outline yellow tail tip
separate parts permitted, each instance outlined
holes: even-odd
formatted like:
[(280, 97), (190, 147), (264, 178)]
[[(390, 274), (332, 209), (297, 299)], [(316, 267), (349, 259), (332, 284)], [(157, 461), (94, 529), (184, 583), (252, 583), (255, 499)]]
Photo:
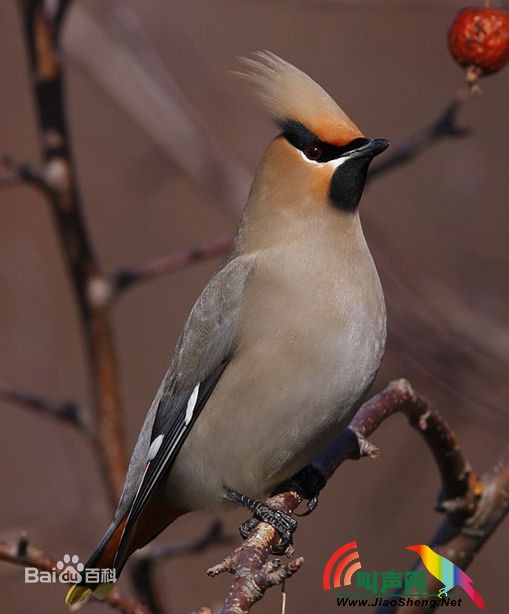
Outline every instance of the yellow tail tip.
[(90, 588), (77, 585), (73, 585), (68, 591), (65, 598), (65, 602), (69, 607), (84, 600), (91, 595), (92, 591)]
[(99, 584), (94, 590), (90, 588), (77, 585), (72, 586), (68, 591), (65, 598), (65, 602), (69, 607), (83, 601), (92, 595), (99, 600), (106, 598), (116, 584), (113, 582)]

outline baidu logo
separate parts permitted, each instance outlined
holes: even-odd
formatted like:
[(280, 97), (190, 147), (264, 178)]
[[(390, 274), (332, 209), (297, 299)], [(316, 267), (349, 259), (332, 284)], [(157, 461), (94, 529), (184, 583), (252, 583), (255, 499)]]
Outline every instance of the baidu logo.
[(79, 560), (78, 555), (64, 554), (63, 558), (57, 562), (55, 567), (51, 570), (43, 570), (33, 567), (25, 567), (25, 583), (80, 583), (82, 580), (82, 573), (84, 569), (84, 565)]

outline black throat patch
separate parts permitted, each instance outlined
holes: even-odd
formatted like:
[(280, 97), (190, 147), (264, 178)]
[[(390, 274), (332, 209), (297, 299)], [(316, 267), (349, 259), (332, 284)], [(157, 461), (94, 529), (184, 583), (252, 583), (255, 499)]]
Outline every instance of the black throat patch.
[(344, 211), (355, 211), (359, 204), (363, 191), (371, 158), (365, 157), (351, 158), (338, 167), (335, 171), (332, 178), (329, 190), (329, 198), (333, 206)]

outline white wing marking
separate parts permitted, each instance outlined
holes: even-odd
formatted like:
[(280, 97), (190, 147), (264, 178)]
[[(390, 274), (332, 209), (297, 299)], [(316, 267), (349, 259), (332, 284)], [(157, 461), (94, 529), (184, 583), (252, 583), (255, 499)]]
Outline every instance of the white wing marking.
[(198, 397), (199, 389), (200, 384), (197, 384), (195, 388), (194, 388), (190, 397), (187, 404), (185, 418), (185, 425), (187, 426), (191, 421)]
[(146, 462), (150, 462), (156, 455), (161, 445), (164, 435), (160, 434), (153, 440), (150, 446), (147, 456)]

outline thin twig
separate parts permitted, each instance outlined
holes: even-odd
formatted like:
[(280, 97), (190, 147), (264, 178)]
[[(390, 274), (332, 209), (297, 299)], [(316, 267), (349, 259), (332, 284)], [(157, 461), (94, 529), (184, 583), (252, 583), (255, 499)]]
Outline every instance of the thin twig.
[(113, 276), (112, 285), (117, 294), (121, 292), (135, 284), (153, 279), (163, 275), (169, 274), (187, 267), (192, 264), (224, 255), (230, 249), (232, 242), (232, 236), (227, 236), (189, 248), (173, 254), (153, 260), (136, 267), (122, 269)]
[[(0, 560), (25, 567), (34, 567), (40, 570), (52, 572), (56, 570), (57, 560), (41, 550), (28, 545), (26, 534), (23, 534), (18, 542), (14, 543), (0, 540)], [(105, 602), (114, 609), (125, 614), (152, 614), (149, 609), (137, 602), (123, 595), (115, 590), (106, 597)]]
[(33, 165), (26, 162), (21, 162), (8, 155), (2, 155), (0, 162), (4, 167), (10, 171), (9, 175), (2, 178), (2, 185), (29, 184), (38, 188), (47, 195), (51, 195), (51, 188), (43, 176), (42, 171)]
[(89, 421), (81, 408), (73, 401), (65, 401), (60, 403), (56, 403), (38, 395), (15, 389), (8, 386), (0, 382), (0, 399), (57, 419), (72, 425), (91, 434)]
[(388, 170), (409, 162), (419, 153), (442, 138), (461, 138), (469, 134), (469, 129), (458, 126), (457, 119), (458, 112), (471, 97), (472, 93), (469, 88), (462, 87), (456, 93), (453, 99), (441, 114), (428, 125), (412, 137), (408, 138), (404, 143), (386, 155), (379, 161), (372, 165), (369, 171), (369, 177), (372, 178)]

